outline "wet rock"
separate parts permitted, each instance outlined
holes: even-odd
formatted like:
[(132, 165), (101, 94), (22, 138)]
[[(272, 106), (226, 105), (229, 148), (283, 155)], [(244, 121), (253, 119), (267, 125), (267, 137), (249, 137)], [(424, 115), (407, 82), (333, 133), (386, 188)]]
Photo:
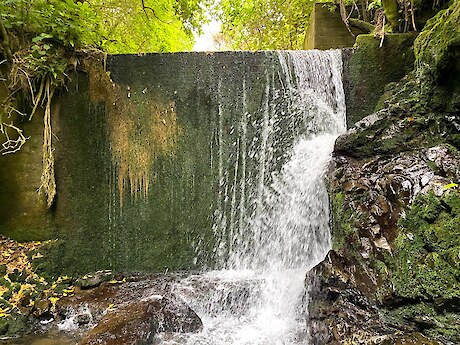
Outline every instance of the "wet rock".
[[(333, 249), (325, 260), (313, 271), (321, 278), (311, 287), (310, 324), (313, 344), (358, 343), (393, 344), (434, 344), (438, 341), (448, 344), (458, 343), (460, 327), (457, 321), (460, 315), (457, 311), (448, 311), (438, 305), (439, 298), (452, 302), (460, 297), (456, 289), (458, 282), (455, 277), (460, 266), (458, 255), (459, 242), (455, 240), (458, 227), (457, 185), (460, 180), (460, 153), (447, 143), (430, 147), (408, 147), (378, 156), (376, 147), (365, 147), (365, 143), (371, 139), (361, 135), (361, 129), (357, 130), (337, 140), (333, 164), (335, 171), (328, 177), (333, 217), (332, 222)], [(399, 125), (380, 132), (388, 136), (395, 135), (406, 130)], [(384, 120), (380, 120), (366, 128), (376, 125), (384, 126)], [(358, 144), (363, 147), (358, 153), (353, 152)], [(378, 129), (374, 127), (374, 135), (378, 135)]]
[(117, 345), (121, 344), (128, 345), (138, 345), (151, 343), (158, 328), (158, 323), (155, 318), (154, 312), (156, 305), (152, 303), (147, 303), (143, 301), (139, 301), (119, 310), (107, 314), (82, 340), (78, 345), (94, 345), (98, 344), (113, 345)]
[(114, 275), (111, 270), (106, 270), (104, 271), (98, 271), (94, 273), (90, 274), (88, 274), (80, 278), (76, 281), (76, 285), (82, 289), (89, 289), (94, 288), (100, 285), (104, 282), (111, 280), (114, 276)]
[(88, 333), (78, 345), (90, 345), (97, 344), (116, 345), (120, 344), (133, 345), (148, 344), (152, 343), (154, 335), (159, 332), (196, 332), (202, 328), (202, 322), (196, 313), (184, 302), (178, 298), (171, 295), (167, 297), (159, 295), (155, 295), (145, 299), (134, 302), (107, 313), (89, 333)]
[(156, 297), (150, 299), (155, 303), (157, 307), (154, 312), (159, 325), (158, 332), (179, 332), (183, 333), (194, 332), (201, 330), (203, 326), (202, 322), (198, 315), (181, 299), (170, 294), (169, 296), (160, 298)]
[(32, 311), (33, 315), (37, 317), (41, 317), (48, 313), (49, 312), (51, 307), (51, 301), (50, 303), (49, 299), (41, 299), (36, 301), (35, 300), (34, 306)]
[(382, 238), (377, 239), (374, 241), (374, 245), (378, 248), (386, 250), (390, 252), (392, 251), (390, 246), (388, 242), (385, 237), (380, 237)]
[(76, 321), (79, 326), (84, 326), (90, 324), (92, 321), (92, 317), (90, 314), (86, 313), (81, 313), (76, 316)]

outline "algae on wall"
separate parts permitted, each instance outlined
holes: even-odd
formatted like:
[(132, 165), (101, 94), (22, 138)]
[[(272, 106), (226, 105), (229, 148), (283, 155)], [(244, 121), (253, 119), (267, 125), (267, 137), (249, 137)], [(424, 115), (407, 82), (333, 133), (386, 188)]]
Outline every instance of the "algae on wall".
[(346, 95), (347, 113), (347, 123), (348, 127), (352, 127), (355, 123), (373, 112), (385, 90), (385, 86), (389, 83), (398, 81), (411, 70), (413, 69), (414, 56), (412, 47), (415, 37), (413, 33), (405, 34), (386, 34), (381, 48), (380, 41), (375, 38), (373, 34), (364, 34), (356, 37), (355, 49), (347, 54), (351, 55), (345, 60), (344, 71), (344, 83)]
[(147, 198), (153, 176), (149, 176), (157, 157), (162, 156), (174, 156), (177, 147), (178, 137), (182, 131), (177, 124), (177, 116), (174, 101), (164, 101), (151, 95), (146, 96), (148, 88), (143, 89), (141, 94), (131, 94), (130, 86), (125, 88), (112, 82), (109, 77), (102, 69), (98, 70), (91, 68), (90, 73), (89, 84), (89, 92), (91, 103), (101, 103), (105, 106), (107, 119), (110, 147), (113, 165), (117, 175), (119, 199), (122, 208), (126, 190), (136, 199), (140, 197)]

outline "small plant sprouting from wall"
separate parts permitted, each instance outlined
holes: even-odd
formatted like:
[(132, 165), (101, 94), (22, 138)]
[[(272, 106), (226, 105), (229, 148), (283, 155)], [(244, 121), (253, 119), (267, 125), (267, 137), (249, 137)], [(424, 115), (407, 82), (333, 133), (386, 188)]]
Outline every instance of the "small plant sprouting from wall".
[(108, 126), (108, 134), (112, 157), (112, 162), (117, 174), (117, 182), (121, 208), (122, 207), (127, 190), (134, 199), (141, 197), (145, 199), (148, 195), (149, 187), (153, 181), (152, 169), (157, 158), (161, 156), (175, 155), (177, 145), (177, 140), (182, 130), (177, 124), (175, 103), (171, 101), (164, 101), (155, 96), (143, 97), (132, 95), (129, 87), (118, 85), (113, 82), (107, 72), (93, 66), (88, 68), (90, 79), (90, 97), (92, 102), (105, 104), (105, 109)]

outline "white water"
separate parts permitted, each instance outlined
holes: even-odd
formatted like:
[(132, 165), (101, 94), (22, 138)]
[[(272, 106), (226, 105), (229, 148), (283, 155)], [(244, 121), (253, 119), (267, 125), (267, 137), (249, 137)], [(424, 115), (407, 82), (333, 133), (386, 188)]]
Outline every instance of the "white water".
[[(204, 324), (204, 331), (191, 335), (161, 335), (158, 340), (166, 344), (236, 344), (259, 345), (304, 344), (308, 343), (305, 280), (306, 272), (323, 259), (331, 246), (328, 224), (329, 220), (328, 197), (323, 177), (331, 155), (335, 138), (345, 130), (345, 109), (342, 85), (342, 63), (340, 51), (292, 51), (274, 53), (281, 68), (277, 71), (266, 71), (266, 90), (260, 111), (259, 136), (248, 138), (247, 127), (253, 114), (248, 113), (246, 103), (246, 86), (243, 79), (243, 110), (240, 135), (234, 145), (239, 158), (234, 167), (233, 178), (229, 179), (223, 164), (223, 148), (219, 147), (219, 166), (220, 198), (214, 230), (217, 241), (216, 252), (218, 261), (222, 269), (188, 277), (175, 286), (175, 292), (180, 294), (200, 316)], [(284, 136), (292, 137), (288, 152), (284, 152), (282, 157), (276, 156), (277, 146)], [(222, 146), (222, 107), (219, 106), (219, 142)], [(256, 162), (257, 172), (245, 171), (250, 161)], [(288, 130), (280, 125), (286, 118), (291, 119)], [(284, 108), (273, 106), (280, 98), (284, 103)], [(278, 159), (285, 160), (280, 169), (276, 170)]]

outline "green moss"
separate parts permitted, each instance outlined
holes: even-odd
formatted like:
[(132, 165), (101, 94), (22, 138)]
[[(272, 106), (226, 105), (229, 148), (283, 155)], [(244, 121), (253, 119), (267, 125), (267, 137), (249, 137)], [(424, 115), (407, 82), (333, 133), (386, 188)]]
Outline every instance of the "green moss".
[(440, 11), (438, 14), (429, 20), (423, 30), (414, 42), (414, 50), (416, 59), (416, 63), (419, 73), (424, 74), (428, 73), (435, 75), (439, 73), (439, 70), (444, 68), (451, 52), (452, 47), (460, 45), (460, 1), (453, 1), (448, 9)]
[(334, 193), (331, 201), (333, 218), (333, 249), (336, 251), (344, 250), (343, 249), (354, 235), (357, 234), (357, 230), (352, 223), (353, 216), (352, 211), (345, 202), (345, 194), (341, 192)]
[(446, 312), (441, 314), (435, 305), (421, 302), (416, 304), (404, 306), (384, 312), (386, 320), (391, 324), (399, 327), (403, 327), (408, 324), (416, 326), (418, 331), (422, 331), (426, 336), (440, 340), (440, 341), (458, 343), (459, 339), (460, 329), (459, 315), (457, 314)]
[[(388, 108), (384, 110), (385, 114), (384, 118), (365, 128), (349, 134), (337, 141), (335, 149), (337, 153), (353, 157), (362, 158), (372, 157), (376, 155), (394, 155), (403, 152), (440, 145), (447, 145), (452, 153), (460, 148), (459, 134), (451, 119), (451, 114), (440, 112), (430, 112), (425, 108), (423, 115), (419, 115), (414, 111), (410, 110), (411, 105), (406, 106), (397, 98), (393, 97)], [(393, 115), (398, 112), (398, 117)], [(422, 98), (418, 99), (422, 103)]]
[(390, 271), (386, 264), (382, 261), (377, 259), (371, 259), (370, 264), (373, 271), (377, 273), (378, 280), (377, 283), (377, 289), (375, 293), (376, 299), (379, 303), (384, 303), (386, 299), (387, 299), (392, 295), (393, 289), (391, 282), (390, 275)]
[(373, 34), (357, 35), (355, 49), (350, 60), (348, 70), (345, 70), (345, 76), (353, 87), (347, 95), (347, 123), (349, 127), (355, 123), (373, 112), (385, 90), (385, 86), (389, 83), (398, 81), (411, 70), (413, 69), (414, 58), (412, 47), (415, 35), (411, 34), (386, 34), (381, 48), (380, 46), (380, 40), (375, 38)]
[(455, 299), (460, 298), (459, 268), (460, 228), (460, 191), (450, 190), (445, 192), (443, 196), (439, 197), (431, 193), (419, 195), (413, 205), (404, 218), (399, 221), (401, 232), (394, 243), (396, 248), (393, 263), (392, 279), (395, 289), (395, 294), (405, 298), (432, 300), (437, 298), (448, 299)]
[(75, 270), (70, 271), (69, 267), (64, 266), (68, 263), (62, 260), (52, 260), (48, 259), (57, 257), (61, 258), (65, 256), (65, 247), (63, 241), (59, 240), (60, 241), (50, 242), (44, 245), (40, 250), (42, 257), (36, 259), (32, 261), (33, 271), (46, 280), (46, 281), (51, 282), (55, 280), (66, 267), (69, 275), (75, 275)]
[(12, 314), (11, 316), (5, 317), (0, 318), (0, 336), (4, 336), (9, 337), (22, 335), (26, 333), (31, 327), (26, 316), (18, 314)]

